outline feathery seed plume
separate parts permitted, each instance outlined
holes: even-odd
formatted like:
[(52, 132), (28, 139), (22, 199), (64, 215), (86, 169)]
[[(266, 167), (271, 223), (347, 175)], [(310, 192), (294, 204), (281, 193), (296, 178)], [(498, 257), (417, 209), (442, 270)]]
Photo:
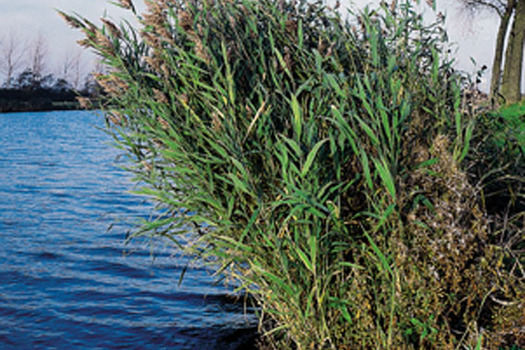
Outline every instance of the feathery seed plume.
[(96, 33), (96, 44), (101, 47), (104, 51), (105, 52), (115, 57), (116, 53), (114, 52), (114, 48), (111, 41), (107, 36), (103, 34), (101, 30), (97, 30)]
[(103, 18), (101, 18), (102, 23), (103, 23), (109, 32), (112, 36), (120, 39), (122, 37), (122, 33), (121, 32), (114, 23), (113, 23), (107, 19)]
[(156, 101), (160, 103), (166, 104), (169, 102), (166, 96), (163, 92), (159, 90), (154, 88), (153, 91), (155, 98)]
[(89, 98), (85, 97), (78, 96), (77, 98), (76, 96), (77, 101), (79, 104), (80, 108), (85, 109), (90, 109), (93, 107), (93, 103), (92, 102)]
[(86, 39), (80, 39), (82, 40), (77, 40), (77, 44), (82, 47), (87, 48), (92, 48), (93, 46), (92, 42), (90, 40)]
[(72, 16), (68, 15), (65, 13), (59, 10), (57, 10), (57, 14), (58, 13), (60, 17), (62, 17), (67, 24), (71, 27), (76, 29), (84, 27), (83, 26), (83, 24), (77, 19)]
[(158, 121), (161, 125), (161, 126), (164, 130), (168, 130), (170, 127), (169, 123), (163, 118), (160, 116), (159, 115), (157, 119)]
[(118, 5), (123, 8), (126, 9), (132, 10), (135, 14), (135, 8), (131, 0), (119, 0), (119, 1)]
[(191, 29), (193, 25), (193, 20), (191, 14), (186, 11), (180, 11), (178, 15), (178, 19), (180, 27), (187, 31)]
[(397, 0), (393, 0), (390, 5), (390, 11), (393, 12), (394, 12), (397, 6)]

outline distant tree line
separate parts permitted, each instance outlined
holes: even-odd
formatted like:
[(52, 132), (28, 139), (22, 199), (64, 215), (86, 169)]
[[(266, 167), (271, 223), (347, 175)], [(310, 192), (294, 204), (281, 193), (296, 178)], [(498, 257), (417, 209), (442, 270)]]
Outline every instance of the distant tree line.
[(92, 97), (97, 94), (99, 90), (93, 77), (95, 72), (99, 72), (104, 69), (99, 63), (89, 71), (85, 69), (87, 65), (81, 49), (77, 47), (71, 50), (66, 50), (60, 64), (53, 63), (54, 73), (50, 68), (50, 50), (46, 39), (41, 33), (32, 40), (25, 40), (15, 31), (9, 31), (0, 36), (0, 112), (59, 109), (73, 109), (79, 107), (77, 97)]

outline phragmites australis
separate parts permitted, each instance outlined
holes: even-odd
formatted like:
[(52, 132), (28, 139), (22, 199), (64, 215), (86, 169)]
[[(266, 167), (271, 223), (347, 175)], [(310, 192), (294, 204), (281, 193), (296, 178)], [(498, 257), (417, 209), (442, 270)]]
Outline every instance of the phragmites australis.
[(119, 0), (118, 5), (123, 8), (126, 9), (132, 10), (135, 14), (136, 11), (134, 6), (131, 0)]
[(76, 98), (80, 108), (83, 109), (89, 110), (93, 108), (93, 105), (92, 100), (86, 97), (79, 96)]
[(101, 18), (101, 22), (103, 23), (105, 27), (111, 35), (112, 36), (116, 38), (120, 38), (122, 37), (122, 33), (121, 32), (116, 25), (107, 19), (105, 18)]
[(57, 10), (57, 14), (58, 13), (60, 17), (62, 17), (67, 24), (71, 27), (75, 29), (83, 28), (83, 26), (81, 22), (77, 19), (61, 11)]

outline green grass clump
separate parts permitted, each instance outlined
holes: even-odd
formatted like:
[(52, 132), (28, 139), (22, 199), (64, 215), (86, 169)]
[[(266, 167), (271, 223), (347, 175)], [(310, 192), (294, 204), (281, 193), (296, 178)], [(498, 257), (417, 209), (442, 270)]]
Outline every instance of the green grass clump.
[[(108, 126), (122, 150), (130, 157), (132, 171), (142, 186), (138, 193), (151, 197), (162, 214), (143, 224), (135, 235), (160, 235), (172, 239), (180, 248), (211, 264), (243, 291), (252, 295), (260, 308), (261, 328), (270, 347), (284, 349), (454, 349), (499, 346), (522, 339), (524, 300), (522, 260), (508, 239), (518, 237), (492, 224), (483, 201), (484, 189), (476, 185), (476, 151), (487, 163), (492, 149), (478, 127), (478, 120), (461, 108), (464, 78), (453, 70), (441, 21), (426, 25), (408, 0), (352, 13), (347, 21), (320, 2), (253, 0), (158, 0), (146, 2), (149, 10), (138, 18), (143, 27), (139, 30), (106, 21), (101, 29), (84, 19), (63, 14), (68, 22), (86, 33), (83, 44), (96, 50), (112, 69), (97, 80), (105, 88)], [(133, 10), (131, 2), (122, 0), (120, 5)]]
[(495, 113), (500, 115), (505, 119), (509, 119), (514, 120), (517, 118), (521, 118), (525, 117), (525, 102), (519, 102), (521, 103), (513, 104), (514, 105), (500, 107)]
[[(496, 110), (488, 113), (491, 123), (493, 142), (501, 149), (508, 147), (515, 147), (517, 152), (523, 154), (525, 151), (525, 103), (519, 103), (508, 106), (503, 106)], [(517, 154), (513, 154), (513, 156), (520, 156)]]

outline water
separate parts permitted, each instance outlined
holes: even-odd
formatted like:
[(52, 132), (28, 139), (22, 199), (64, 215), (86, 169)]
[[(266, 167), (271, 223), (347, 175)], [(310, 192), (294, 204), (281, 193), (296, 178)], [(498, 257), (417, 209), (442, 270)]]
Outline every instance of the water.
[[(0, 114), (0, 349), (226, 349), (246, 349), (254, 334), (254, 317), (244, 313), (243, 303), (235, 301), (224, 287), (218, 285), (205, 269), (194, 267), (189, 269), (181, 286), (177, 285), (179, 276), (187, 262), (168, 245), (158, 243), (155, 247), (140, 241), (124, 244), (125, 234), (130, 225), (125, 223), (135, 217), (147, 215), (149, 209), (142, 199), (127, 193), (132, 187), (127, 174), (114, 165), (118, 151), (109, 145), (110, 137), (93, 126), (102, 126), (102, 118), (87, 112), (64, 112)], [(108, 231), (108, 227), (115, 222), (122, 222)], [(152, 248), (157, 258), (152, 258)]]

